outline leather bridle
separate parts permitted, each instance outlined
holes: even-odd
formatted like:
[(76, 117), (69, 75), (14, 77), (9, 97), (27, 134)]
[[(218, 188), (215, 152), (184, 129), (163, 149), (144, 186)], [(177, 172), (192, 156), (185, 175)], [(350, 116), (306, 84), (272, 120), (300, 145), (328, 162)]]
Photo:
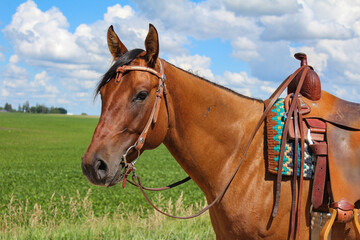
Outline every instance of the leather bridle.
[[(122, 165), (124, 170), (120, 177), (118, 181), (123, 181), (123, 187), (125, 187), (128, 175), (132, 172), (135, 173), (134, 165), (140, 156), (140, 152), (143, 147), (149, 130), (152, 124), (155, 124), (157, 121), (160, 108), (161, 102), (162, 97), (164, 97), (167, 107), (167, 95), (166, 82), (166, 77), (164, 71), (162, 60), (160, 58), (159, 62), (160, 68), (160, 72), (148, 67), (138, 66), (133, 66), (125, 65), (121, 66), (116, 69), (116, 73), (115, 82), (119, 83), (126, 72), (133, 71), (142, 71), (147, 72), (154, 75), (158, 77), (159, 83), (158, 88), (156, 92), (156, 96), (152, 110), (148, 120), (143, 130), (134, 144), (129, 147), (123, 155), (119, 164)], [(137, 156), (135, 160), (131, 162), (127, 162), (127, 155), (133, 150), (137, 151)]]

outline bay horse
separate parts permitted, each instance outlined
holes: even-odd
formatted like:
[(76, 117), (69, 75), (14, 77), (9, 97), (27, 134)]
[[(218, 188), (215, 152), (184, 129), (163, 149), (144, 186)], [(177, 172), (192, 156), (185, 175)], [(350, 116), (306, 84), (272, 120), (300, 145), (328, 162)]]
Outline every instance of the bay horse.
[[(159, 39), (157, 31), (151, 23), (145, 42), (145, 51), (140, 49), (128, 50), (110, 26), (107, 37), (109, 50), (113, 57), (114, 63), (99, 82), (96, 92), (101, 95), (102, 104), (101, 115), (90, 145), (82, 158), (83, 173), (92, 184), (103, 186), (113, 186), (123, 177), (124, 165), (136, 159), (145, 150), (153, 149), (163, 143), (179, 164), (204, 193), (208, 202), (212, 202), (221, 192), (243, 156), (249, 138), (264, 110), (264, 101), (244, 96), (185, 71), (159, 58)], [(264, 138), (264, 126), (262, 124), (244, 158), (242, 165), (222, 198), (209, 210), (211, 220), (217, 239), (288, 239), (290, 235), (290, 219), (292, 190), (290, 179), (285, 179), (281, 187), (282, 195), (277, 217), (272, 217), (275, 194), (274, 190), (276, 176), (266, 172), (266, 152)], [(310, 198), (309, 193), (310, 181), (304, 181), (302, 198), (301, 237), (309, 240), (310, 224)], [(355, 239), (355, 233), (351, 224), (337, 224), (333, 226), (332, 239)], [(159, 89), (164, 92), (165, 101), (158, 101)], [(164, 80), (166, 75), (166, 89), (160, 88)], [(142, 136), (146, 127), (146, 140)], [(138, 143), (143, 146), (137, 148)]]

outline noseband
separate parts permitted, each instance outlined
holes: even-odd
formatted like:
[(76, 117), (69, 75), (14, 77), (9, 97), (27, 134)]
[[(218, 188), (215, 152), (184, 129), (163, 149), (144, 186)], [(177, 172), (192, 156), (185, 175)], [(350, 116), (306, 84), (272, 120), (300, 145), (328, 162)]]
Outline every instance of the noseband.
[[(149, 130), (151, 125), (156, 123), (158, 116), (160, 108), (162, 96), (167, 104), (167, 91), (165, 82), (166, 78), (164, 71), (163, 64), (161, 59), (159, 59), (160, 73), (153, 69), (148, 67), (136, 66), (131, 66), (125, 65), (117, 68), (116, 73), (115, 82), (117, 83), (121, 81), (122, 77), (126, 72), (133, 71), (142, 71), (147, 72), (154, 75), (158, 77), (159, 83), (154, 104), (149, 118), (143, 130), (134, 144), (130, 146), (122, 157), (121, 162), (120, 160), (120, 165), (124, 166), (124, 171), (120, 176), (119, 181), (123, 181), (123, 187), (125, 187), (126, 182), (127, 178), (130, 173), (135, 171), (134, 164), (138, 159), (140, 155), (140, 151), (143, 147)], [(137, 151), (137, 155), (136, 159), (132, 162), (127, 162), (127, 156), (132, 150)]]

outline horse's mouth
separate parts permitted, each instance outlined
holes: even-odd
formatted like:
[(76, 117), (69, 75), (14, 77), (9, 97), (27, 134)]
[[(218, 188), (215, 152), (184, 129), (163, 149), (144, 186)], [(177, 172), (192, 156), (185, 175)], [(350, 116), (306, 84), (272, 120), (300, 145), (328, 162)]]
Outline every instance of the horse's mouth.
[[(139, 151), (137, 157), (136, 156), (136, 151), (133, 152), (129, 154), (130, 156), (131, 161), (128, 163), (126, 161), (126, 157), (127, 153), (122, 156), (120, 161), (119, 162), (118, 166), (119, 166), (116, 172), (112, 178), (107, 178), (106, 183), (105, 181), (105, 186), (110, 187), (115, 185), (119, 182), (123, 181), (125, 177), (126, 178), (127, 178), (129, 174), (135, 170), (134, 166), (133, 164), (134, 164), (139, 156)], [(133, 159), (135, 159), (135, 162), (133, 163), (132, 164)]]
[(117, 170), (113, 176), (112, 177), (108, 177), (105, 182), (105, 186), (108, 187), (114, 186), (115, 185), (123, 180), (124, 174), (123, 175), (122, 171), (124, 168), (123, 163), (120, 163), (118, 168), (117, 169)]
[(123, 180), (117, 177), (113, 177), (115, 178), (109, 180), (105, 182), (105, 186), (107, 187), (111, 187), (116, 185), (116, 184), (121, 181)]

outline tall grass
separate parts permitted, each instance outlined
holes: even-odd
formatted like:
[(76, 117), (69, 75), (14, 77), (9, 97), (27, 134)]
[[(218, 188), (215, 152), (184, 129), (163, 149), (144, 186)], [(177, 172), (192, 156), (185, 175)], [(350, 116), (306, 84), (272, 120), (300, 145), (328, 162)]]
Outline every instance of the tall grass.
[[(41, 205), (30, 206), (28, 201), (22, 202), (12, 198), (7, 205), (7, 212), (1, 217), (0, 229), (1, 227), (0, 239), (215, 239), (208, 214), (206, 213), (194, 219), (184, 220), (171, 219), (153, 210), (147, 209), (140, 207), (135, 211), (123, 211), (124, 206), (119, 206), (113, 214), (108, 214), (101, 217), (96, 217), (92, 208), (92, 204), (89, 200), (91, 189), (83, 198), (79, 194), (74, 198), (61, 197), (62, 201), (58, 202), (53, 202), (53, 196), (50, 200), (50, 205), (47, 209), (43, 209)], [(174, 202), (171, 199), (167, 201), (159, 194), (156, 199), (155, 203), (171, 214), (180, 215), (190, 215), (205, 206), (202, 204), (198, 204), (187, 206), (183, 205), (183, 194)], [(60, 209), (68, 209), (67, 212)]]

